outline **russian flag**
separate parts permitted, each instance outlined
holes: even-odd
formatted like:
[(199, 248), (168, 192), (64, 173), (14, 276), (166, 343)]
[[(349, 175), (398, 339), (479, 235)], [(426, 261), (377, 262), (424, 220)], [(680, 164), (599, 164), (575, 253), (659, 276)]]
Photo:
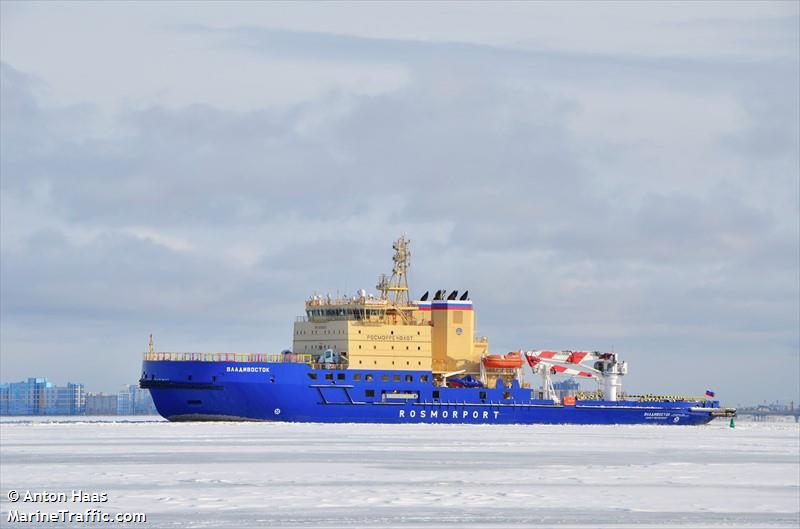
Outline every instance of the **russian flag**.
[(706, 390), (705, 395), (708, 397), (713, 397), (715, 396), (715, 392), (711, 390)]

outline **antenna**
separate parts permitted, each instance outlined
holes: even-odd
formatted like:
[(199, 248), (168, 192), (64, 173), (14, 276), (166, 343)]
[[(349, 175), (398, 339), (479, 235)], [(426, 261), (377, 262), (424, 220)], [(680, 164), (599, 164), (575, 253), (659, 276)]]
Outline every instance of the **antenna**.
[(409, 248), (410, 240), (403, 235), (394, 242), (392, 247), (395, 252), (393, 258), (394, 262), (391, 279), (384, 275), (381, 276), (376, 287), (381, 293), (381, 298), (390, 300), (395, 306), (405, 306), (409, 304), (408, 269), (410, 265), (410, 258), (411, 254)]

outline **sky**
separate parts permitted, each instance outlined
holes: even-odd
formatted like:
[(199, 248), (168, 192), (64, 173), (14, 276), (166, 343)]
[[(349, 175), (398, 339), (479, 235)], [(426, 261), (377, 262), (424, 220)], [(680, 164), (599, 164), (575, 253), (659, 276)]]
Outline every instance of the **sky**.
[(43, 375), (57, 383), (84, 382), (90, 391), (110, 391), (136, 381), (150, 332), (158, 350), (275, 352), (291, 346), (292, 325), (309, 294), (373, 291), (378, 274), (391, 272), (391, 242), (404, 232), (411, 239), (411, 294), (443, 288), (469, 290), (476, 307), (479, 334), (489, 336), (492, 352), (526, 349), (615, 350), (630, 365), (622, 386), (631, 393), (700, 394), (712, 388), (726, 405), (800, 398), (800, 20), (797, 2), (352, 3), (127, 3), (123, 2), (27, 3), (0, 2), (0, 379), (5, 382)]

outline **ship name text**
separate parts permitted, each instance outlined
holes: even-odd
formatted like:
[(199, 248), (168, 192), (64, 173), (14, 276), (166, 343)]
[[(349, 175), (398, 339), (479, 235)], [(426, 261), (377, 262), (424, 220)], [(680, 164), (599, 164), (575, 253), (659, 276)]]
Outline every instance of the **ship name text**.
[(491, 419), (497, 419), (500, 412), (495, 410), (489, 411), (485, 411), (473, 410), (475, 411), (465, 410), (461, 411), (457, 410), (412, 410), (409, 411), (401, 409), (398, 416), (400, 418), (418, 418), (423, 419), (427, 418), (434, 419), (450, 419), (454, 421), (461, 419), (481, 419), (486, 420)]
[(366, 338), (370, 341), (412, 341), (412, 336), (394, 335), (367, 335)]

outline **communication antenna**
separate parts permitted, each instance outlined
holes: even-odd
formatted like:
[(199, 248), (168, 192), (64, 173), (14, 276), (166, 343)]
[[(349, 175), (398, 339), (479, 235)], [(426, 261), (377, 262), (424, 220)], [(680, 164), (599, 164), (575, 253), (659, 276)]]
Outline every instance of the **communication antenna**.
[(393, 243), (393, 249), (395, 252), (393, 258), (394, 263), (391, 278), (387, 278), (385, 274), (381, 276), (376, 287), (382, 294), (382, 299), (387, 299), (396, 306), (407, 306), (409, 303), (408, 269), (410, 265), (410, 252), (409, 248), (410, 240), (403, 235)]
[(149, 336), (148, 351), (148, 353), (154, 353), (154, 350), (153, 337), (151, 333)]

